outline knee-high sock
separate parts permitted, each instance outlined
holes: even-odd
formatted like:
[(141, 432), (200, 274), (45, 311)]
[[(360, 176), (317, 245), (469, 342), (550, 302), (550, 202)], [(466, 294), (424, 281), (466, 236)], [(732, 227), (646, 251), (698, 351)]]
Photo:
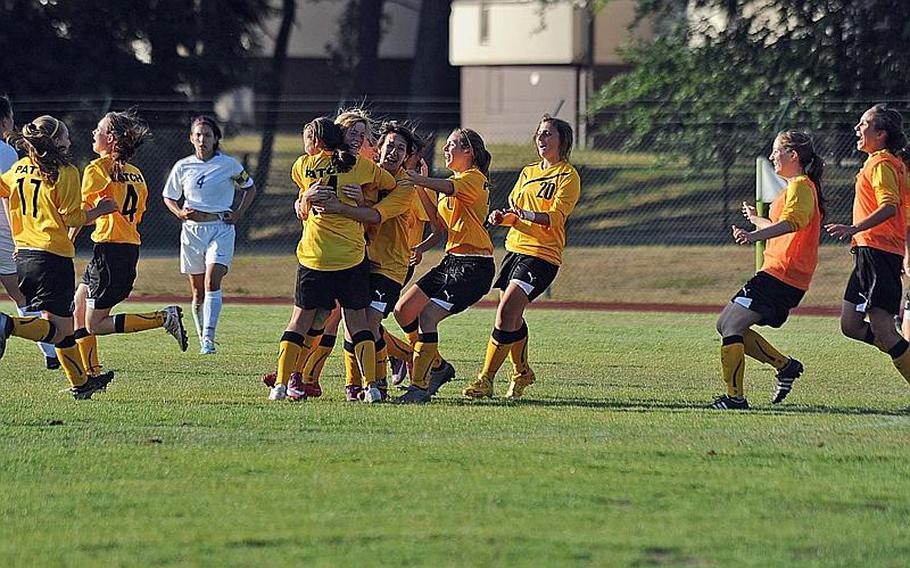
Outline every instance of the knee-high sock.
[(376, 347), (373, 335), (370, 330), (362, 330), (352, 336), (352, 341), (354, 354), (363, 379), (364, 386), (368, 386), (376, 381)]
[(744, 396), (744, 387), (743, 383), (745, 362), (745, 353), (743, 340), (742, 336), (736, 335), (722, 338), (721, 358), (723, 377), (727, 387), (727, 393), (729, 397), (740, 398)]
[(487, 379), (492, 380), (510, 352), (512, 344), (516, 341), (520, 340), (522, 335), (520, 330), (509, 332), (504, 331), (494, 327), (488, 342), (483, 367), (480, 376)]
[(81, 357), (73, 335), (69, 335), (60, 342), (56, 344), (56, 349), (57, 355), (66, 376), (71, 386), (76, 387), (86, 384), (87, 376), (81, 362)]
[[(57, 358), (55, 347), (52, 343), (48, 342), (39, 341), (38, 346), (46, 358)], [(17, 307), (18, 314), (23, 317), (41, 317), (41, 311), (29, 311), (25, 308)]]
[(344, 365), (345, 370), (346, 386), (363, 386), (363, 377), (355, 354), (353, 342), (344, 341), (343, 345)]
[(83, 368), (87, 374), (92, 376), (100, 374), (102, 369), (97, 343), (97, 336), (89, 334), (85, 327), (75, 330), (74, 338), (78, 347)]
[(375, 342), (375, 380), (381, 382), (387, 382), (388, 372), (388, 350), (387, 345), (384, 339), (382, 338)]
[(527, 374), (530, 370), (528, 359), (528, 329), (526, 324), (523, 320), (521, 327), (515, 333), (515, 339), (512, 343), (510, 349), (509, 354), (515, 373), (521, 375)]
[(894, 365), (905, 380), (910, 384), (910, 344), (904, 339), (900, 339), (887, 353), (892, 357), (892, 361)]
[(55, 326), (49, 321), (39, 317), (15, 317), (9, 316), (5, 332), (7, 336), (15, 336), (37, 342), (47, 342), (55, 335), (56, 331)]
[(438, 355), (438, 333), (421, 333), (414, 347), (414, 355), (413, 370), (411, 374), (411, 384), (426, 390), (429, 386), (429, 378), (431, 369), (434, 361)]
[(775, 348), (762, 336), (753, 330), (749, 328), (743, 335), (744, 350), (745, 354), (763, 363), (771, 365), (776, 369), (780, 370), (787, 364), (788, 358), (782, 354)]
[(304, 336), (298, 333), (291, 331), (285, 331), (280, 339), (279, 346), (278, 366), (276, 384), (288, 385), (291, 373), (293, 372), (300, 352), (303, 348), (304, 340)]
[(314, 383), (319, 381), (324, 366), (336, 343), (336, 336), (332, 335), (322, 335), (318, 344), (310, 352), (305, 363), (303, 373), (304, 381), (310, 383)]
[(139, 313), (133, 314), (129, 313), (123, 314), (117, 314), (113, 316), (114, 326), (114, 333), (134, 333), (163, 327), (166, 316), (165, 311), (154, 311), (156, 312)]
[(203, 306), (203, 336), (208, 338), (214, 340), (218, 320), (221, 312), (223, 295), (220, 289), (215, 291), (206, 291)]
[(201, 341), (203, 334), (203, 304), (192, 303), (191, 307), (197, 338)]
[(410, 361), (413, 353), (413, 348), (411, 344), (393, 335), (383, 328), (383, 338), (387, 347), (388, 355), (402, 361)]
[(302, 350), (295, 365), (295, 372), (299, 373), (303, 376), (305, 369), (308, 358), (312, 352), (319, 344), (320, 339), (324, 330), (320, 329), (316, 330), (310, 328), (305, 335), (305, 341), (304, 343), (305, 351)]

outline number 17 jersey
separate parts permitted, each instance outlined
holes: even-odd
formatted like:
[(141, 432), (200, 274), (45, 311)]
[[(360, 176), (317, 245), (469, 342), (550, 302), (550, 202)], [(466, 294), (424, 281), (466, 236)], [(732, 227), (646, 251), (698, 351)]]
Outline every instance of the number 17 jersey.
[(139, 169), (130, 164), (124, 164), (122, 171), (122, 180), (116, 181), (112, 179), (111, 172), (113, 161), (111, 157), (105, 156), (92, 161), (85, 168), (82, 181), (82, 201), (84, 210), (95, 207), (102, 198), (109, 197), (117, 203), (117, 210), (110, 214), (99, 217), (95, 224), (95, 229), (91, 236), (92, 240), (97, 243), (107, 242), (116, 243), (141, 244), (138, 226), (146, 209), (148, 190), (144, 176)]

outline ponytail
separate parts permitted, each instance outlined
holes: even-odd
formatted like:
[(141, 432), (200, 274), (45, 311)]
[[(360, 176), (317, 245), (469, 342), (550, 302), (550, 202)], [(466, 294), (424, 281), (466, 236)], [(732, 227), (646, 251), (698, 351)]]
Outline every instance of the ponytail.
[(460, 142), (463, 148), (467, 148), (471, 150), (473, 155), (473, 163), (488, 179), (492, 158), (491, 154), (485, 147), (485, 143), (479, 134), (471, 129), (461, 128), (456, 130), (460, 135)]
[(866, 112), (871, 112), (870, 125), (877, 130), (884, 131), (886, 135), (885, 148), (890, 152), (899, 158), (910, 168), (910, 143), (907, 136), (903, 130), (903, 118), (900, 113), (884, 104), (876, 104)]
[(57, 137), (66, 130), (66, 125), (58, 119), (49, 115), (43, 115), (24, 125), (20, 133), (10, 134), (10, 143), (20, 151), (26, 153), (32, 162), (38, 169), (40, 177), (47, 183), (55, 184), (59, 176), (60, 169), (71, 164), (71, 159), (67, 152), (59, 148), (56, 143)]
[(794, 130), (780, 132), (777, 137), (781, 146), (796, 152), (799, 162), (807, 176), (815, 185), (819, 211), (823, 220), (827, 211), (826, 207), (827, 201), (823, 196), (822, 187), (822, 180), (825, 164), (823, 158), (816, 152), (813, 139), (808, 133)]
[(143, 144), (146, 139), (150, 137), (150, 131), (147, 124), (139, 118), (134, 109), (124, 112), (109, 112), (105, 117), (108, 122), (108, 129), (113, 139), (112, 147), (110, 154), (113, 160), (111, 171), (111, 180), (124, 182), (123, 168), (131, 160), (139, 146)]
[(312, 128), (313, 139), (321, 143), (324, 149), (332, 152), (331, 163), (339, 173), (349, 172), (356, 164), (357, 156), (351, 152), (350, 147), (345, 143), (341, 128), (337, 125), (328, 117), (320, 117), (310, 122), (305, 128)]
[(824, 160), (813, 151), (813, 153), (808, 163), (804, 166), (807, 177), (814, 183), (816, 190), (818, 205), (822, 220), (826, 217), (827, 211), (827, 200), (824, 198), (822, 190), (822, 178), (825, 165)]

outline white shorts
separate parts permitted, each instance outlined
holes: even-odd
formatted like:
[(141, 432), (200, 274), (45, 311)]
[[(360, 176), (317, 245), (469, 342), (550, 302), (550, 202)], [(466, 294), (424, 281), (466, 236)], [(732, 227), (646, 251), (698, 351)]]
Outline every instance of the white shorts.
[(207, 264), (221, 264), (229, 268), (234, 254), (235, 236), (235, 227), (222, 221), (201, 222), (185, 221), (182, 226), (181, 237), (181, 274), (201, 274), (205, 272)]
[[(11, 233), (8, 228), (5, 231), (3, 227), (0, 227), (0, 275), (4, 276), (17, 274), (17, 267), (13, 255), (15, 249), (15, 245)], [(2, 213), (2, 208), (0, 208), (0, 213)]]

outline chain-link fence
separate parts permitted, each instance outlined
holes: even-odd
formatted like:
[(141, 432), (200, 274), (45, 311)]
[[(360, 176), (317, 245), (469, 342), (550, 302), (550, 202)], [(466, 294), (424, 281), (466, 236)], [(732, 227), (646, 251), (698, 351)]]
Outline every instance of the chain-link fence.
[[(585, 301), (722, 304), (754, 270), (754, 251), (732, 244), (730, 224), (745, 225), (740, 212), (741, 201), (755, 201), (755, 157), (769, 153), (775, 125), (759, 124), (758, 117), (768, 103), (756, 104), (756, 116), (740, 116), (717, 126), (715, 138), (706, 142), (723, 149), (726, 137), (737, 146), (725, 168), (720, 160), (694, 159), (685, 147), (668, 151), (655, 139), (654, 150), (625, 148), (627, 133), (604, 129), (621, 110), (601, 114), (588, 126), (592, 137), (577, 146), (571, 159), (582, 177), (582, 198), (568, 223), (569, 246), (564, 267), (553, 288), (553, 299)], [(260, 195), (238, 231), (237, 251), (242, 259), (233, 272), (250, 271), (247, 279), (233, 276), (224, 284), (231, 293), (230, 280), (243, 283), (232, 292), (279, 296), (286, 295), (294, 265), (292, 255), (301, 230), (291, 208), (296, 191), (289, 177), (290, 166), (303, 149), (299, 131), (306, 120), (333, 112), (346, 101), (309, 98), (254, 107), (245, 122), (227, 122), (224, 149), (245, 163), (260, 187)], [(154, 138), (137, 154), (136, 162), (150, 182), (149, 210), (142, 224), (145, 262), (163, 261), (176, 277), (179, 225), (157, 196), (173, 163), (193, 151), (188, 141), (188, 119), (197, 112), (212, 112), (214, 103), (191, 103), (166, 100), (125, 101), (13, 100), (18, 123), (48, 112), (69, 122), (76, 161), (83, 166), (91, 157), (91, 129), (107, 109), (119, 110), (135, 104), (153, 129)], [(864, 157), (855, 148), (853, 125), (869, 101), (823, 102), (810, 121), (786, 117), (778, 122), (784, 127), (811, 130), (827, 163), (824, 188), (830, 222), (850, 221), (854, 177)], [(376, 118), (414, 119), (438, 133), (434, 164), (437, 174), (445, 174), (439, 149), (447, 133), (459, 123), (458, 101), (376, 100), (366, 105)], [(503, 207), (522, 166), (537, 158), (530, 139), (537, 121), (527, 123), (527, 137), (488, 145), (493, 156), (491, 206)], [(824, 236), (819, 271), (804, 304), (836, 307), (852, 262), (846, 246)], [(262, 122), (274, 120), (275, 137), (267, 171), (261, 167)], [(91, 248), (84, 230), (78, 244), (83, 255)], [(506, 232), (493, 230), (494, 241), (501, 246)], [(141, 279), (136, 291), (164, 292), (160, 286), (144, 290)], [(468, 123), (492, 140), (502, 138)], [(665, 128), (679, 130), (681, 124), (668, 120)], [(280, 264), (280, 274), (268, 272)], [(281, 281), (278, 290), (269, 286)]]

